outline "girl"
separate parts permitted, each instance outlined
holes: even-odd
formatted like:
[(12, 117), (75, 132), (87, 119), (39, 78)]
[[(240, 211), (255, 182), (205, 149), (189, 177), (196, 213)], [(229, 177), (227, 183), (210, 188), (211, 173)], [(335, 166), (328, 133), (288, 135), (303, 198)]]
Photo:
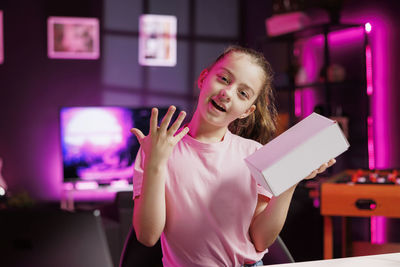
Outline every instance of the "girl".
[[(133, 224), (138, 240), (146, 246), (153, 246), (161, 236), (164, 266), (255, 266), (262, 265), (261, 259), (282, 229), (295, 187), (291, 188), (277, 197), (273, 197), (255, 182), (243, 159), (254, 152), (272, 138), (275, 130), (276, 110), (272, 102), (272, 77), (270, 67), (262, 55), (253, 50), (240, 47), (230, 47), (209, 67), (202, 71), (198, 79), (198, 85), (200, 92), (197, 107), (191, 120), (187, 125), (179, 129), (186, 114), (182, 111), (174, 123), (170, 126), (175, 107), (171, 106), (158, 128), (157, 125), (158, 110), (153, 108), (150, 121), (150, 133), (146, 136), (137, 128), (132, 129), (141, 146), (136, 159), (134, 173), (134, 209)], [(310, 174), (307, 179), (312, 178), (333, 164), (333, 159)]]

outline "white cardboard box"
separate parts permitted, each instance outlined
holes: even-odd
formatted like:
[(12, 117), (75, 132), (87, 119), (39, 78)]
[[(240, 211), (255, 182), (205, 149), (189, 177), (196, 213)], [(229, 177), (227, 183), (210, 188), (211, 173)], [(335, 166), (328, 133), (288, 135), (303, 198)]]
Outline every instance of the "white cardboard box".
[(313, 113), (280, 135), (246, 158), (245, 160), (253, 176), (261, 186), (265, 188), (275, 196), (279, 195), (309, 175), (313, 170), (317, 169), (324, 163), (348, 150), (349, 144), (340, 128), (336, 122), (329, 119), (316, 113)]

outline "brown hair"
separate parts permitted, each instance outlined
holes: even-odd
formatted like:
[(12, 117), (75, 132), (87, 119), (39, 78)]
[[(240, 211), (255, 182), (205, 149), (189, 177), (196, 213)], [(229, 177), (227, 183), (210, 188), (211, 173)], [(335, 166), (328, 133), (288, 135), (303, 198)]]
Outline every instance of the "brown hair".
[(211, 69), (213, 66), (227, 55), (231, 53), (242, 53), (250, 56), (253, 60), (264, 72), (264, 79), (263, 86), (257, 98), (254, 103), (256, 107), (255, 111), (245, 118), (241, 119), (239, 118), (229, 124), (229, 130), (233, 133), (246, 138), (255, 140), (262, 144), (265, 144), (272, 139), (275, 135), (276, 130), (277, 112), (275, 104), (275, 92), (272, 85), (273, 77), (273, 72), (269, 63), (265, 58), (263, 54), (252, 49), (239, 46), (229, 46), (214, 62), (208, 69)]

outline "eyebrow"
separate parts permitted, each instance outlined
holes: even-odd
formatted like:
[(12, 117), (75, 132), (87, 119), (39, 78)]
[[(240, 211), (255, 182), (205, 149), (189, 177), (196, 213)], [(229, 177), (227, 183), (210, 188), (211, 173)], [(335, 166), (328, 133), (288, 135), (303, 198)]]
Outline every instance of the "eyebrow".
[[(245, 89), (250, 90), (253, 95), (255, 94), (254, 90), (248, 85), (244, 83), (240, 83), (241, 86), (245, 87)], [(236, 77), (235, 76), (235, 75), (228, 69), (224, 67), (221, 67), (221, 69), (229, 73), (229, 75)]]

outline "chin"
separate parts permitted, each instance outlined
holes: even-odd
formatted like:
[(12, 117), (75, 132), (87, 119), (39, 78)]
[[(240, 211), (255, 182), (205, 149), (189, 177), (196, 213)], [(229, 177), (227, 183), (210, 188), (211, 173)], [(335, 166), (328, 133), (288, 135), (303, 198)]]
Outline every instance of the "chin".
[(223, 128), (227, 128), (228, 126), (232, 121), (232, 120), (223, 119), (221, 118), (209, 117), (207, 120), (209, 124), (213, 125), (214, 126)]

